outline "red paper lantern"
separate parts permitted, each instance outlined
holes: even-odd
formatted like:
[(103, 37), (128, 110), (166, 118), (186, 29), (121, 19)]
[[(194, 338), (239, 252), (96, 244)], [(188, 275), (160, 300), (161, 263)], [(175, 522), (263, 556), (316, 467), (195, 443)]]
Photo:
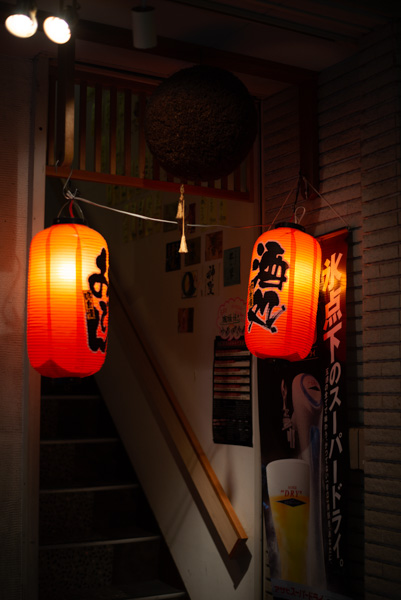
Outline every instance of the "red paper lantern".
[(30, 250), (28, 284), (28, 311), (27, 334), (28, 354), (32, 366), (44, 376), (55, 378), (60, 377), (85, 377), (99, 371), (106, 357), (108, 325), (108, 264), (109, 260), (107, 244), (99, 233), (83, 224), (81, 220), (73, 218), (56, 219), (56, 224), (40, 232), (33, 238)]
[(311, 350), (315, 335), (321, 264), (321, 249), (316, 239), (304, 232), (304, 228), (299, 225), (281, 224), (276, 229), (266, 232), (259, 237), (254, 246), (249, 282), (245, 334), (245, 342), (250, 352), (260, 358), (278, 358), (295, 361), (305, 358)]

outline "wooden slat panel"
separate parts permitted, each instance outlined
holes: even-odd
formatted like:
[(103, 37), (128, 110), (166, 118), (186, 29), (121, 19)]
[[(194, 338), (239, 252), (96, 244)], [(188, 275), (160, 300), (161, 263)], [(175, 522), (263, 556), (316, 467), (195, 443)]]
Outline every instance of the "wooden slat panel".
[(116, 167), (117, 159), (116, 161), (117, 146), (116, 142), (117, 116), (117, 90), (114, 86), (110, 88), (110, 139), (109, 143), (110, 157), (110, 174), (115, 175), (116, 173)]
[(131, 117), (132, 99), (132, 95), (131, 90), (125, 90), (124, 99), (124, 156), (125, 154), (124, 163), (124, 172), (126, 176), (131, 176)]
[(139, 130), (139, 147), (138, 151), (139, 155), (138, 157), (139, 167), (139, 177), (143, 179), (145, 175), (146, 153), (146, 142), (144, 128), (143, 126), (145, 117), (146, 103), (146, 96), (143, 94), (139, 94), (139, 112), (138, 116)]
[(49, 82), (49, 91), (48, 114), (48, 128), (47, 151), (47, 165), (54, 165), (55, 161), (55, 122), (56, 90), (56, 78), (55, 73), (52, 73)]
[(226, 176), (224, 177), (222, 177), (220, 181), (221, 181), (221, 189), (227, 190), (228, 188), (228, 177)]
[(102, 131), (102, 89), (101, 85), (96, 85), (95, 90), (95, 171), (99, 173), (101, 172), (101, 153)]
[(160, 166), (157, 160), (154, 157), (153, 162), (153, 179), (156, 181), (160, 181)]
[[(179, 182), (177, 178), (161, 169), (160, 165), (156, 159), (152, 160), (152, 179), (145, 179), (147, 149), (144, 126), (147, 96), (150, 92), (150, 87), (140, 83), (122, 78), (112, 78), (76, 69), (76, 82), (80, 87), (79, 101), (80, 105), (78, 131), (79, 135), (78, 154), (74, 163), (77, 167), (76, 177), (82, 180), (97, 182), (108, 182), (118, 185), (148, 189), (178, 189)], [(203, 195), (248, 201), (250, 197), (249, 191), (243, 191), (243, 164), (234, 173), (217, 181), (219, 187), (216, 187), (216, 181), (207, 181), (207, 188), (201, 181), (191, 182), (191, 191), (196, 195)], [(88, 122), (88, 89), (95, 89), (94, 143), (88, 145), (89, 139), (87, 134)], [(51, 125), (56, 121), (52, 116), (56, 97), (50, 94), (49, 101), (49, 114), (48, 165), (55, 165), (52, 156), (55, 140)], [(132, 136), (132, 110), (133, 94), (139, 98), (138, 122), (138, 136), (134, 138), (139, 147), (133, 149)], [(110, 90), (109, 114), (104, 117), (105, 107), (101, 105), (105, 102), (104, 90)], [(109, 123), (110, 130), (102, 133), (103, 120)], [(122, 107), (119, 101), (120, 95), (123, 101), (122, 121), (119, 112)], [(134, 173), (140, 177), (133, 177), (132, 164), (134, 160), (135, 166)], [(89, 168), (93, 169), (92, 173), (83, 173)], [(102, 157), (102, 145), (106, 158)], [(54, 68), (55, 81), (58, 73)], [(48, 174), (53, 175), (50, 167)], [(122, 150), (122, 157), (117, 156)], [(106, 139), (107, 147), (103, 146)]]
[(78, 162), (80, 170), (85, 170), (86, 166), (86, 136), (87, 114), (87, 86), (85, 81), (80, 84), (80, 99), (79, 122), (79, 157)]
[(249, 201), (254, 202), (255, 200), (255, 196), (254, 173), (254, 152), (252, 148), (248, 156), (246, 165), (247, 171), (247, 191), (246, 193), (248, 197)]
[(75, 49), (75, 38), (72, 36), (69, 42), (58, 46), (58, 81), (56, 101), (56, 112), (55, 159), (57, 164), (61, 166), (66, 165), (71, 167), (74, 156), (74, 136), (75, 114), (74, 79)]
[(240, 191), (241, 189), (241, 165), (235, 169), (234, 174), (234, 190), (236, 191)]

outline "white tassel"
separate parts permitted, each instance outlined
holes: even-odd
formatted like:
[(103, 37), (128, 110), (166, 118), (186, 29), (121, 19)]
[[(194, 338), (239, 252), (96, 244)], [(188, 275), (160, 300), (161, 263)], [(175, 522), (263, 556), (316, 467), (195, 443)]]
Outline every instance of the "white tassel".
[(183, 209), (182, 205), (183, 203), (181, 199), (178, 202), (176, 217), (176, 219), (182, 219), (183, 217)]
[(179, 250), (179, 253), (188, 253), (188, 251), (185, 234), (184, 231), (182, 233), (181, 242)]
[[(185, 234), (185, 210), (184, 187), (183, 183), (180, 188), (180, 196), (178, 209), (177, 213), (177, 218), (182, 218), (182, 232), (180, 248), (179, 249), (179, 253), (188, 253), (188, 251)], [(179, 212), (181, 207), (181, 217), (178, 217)]]

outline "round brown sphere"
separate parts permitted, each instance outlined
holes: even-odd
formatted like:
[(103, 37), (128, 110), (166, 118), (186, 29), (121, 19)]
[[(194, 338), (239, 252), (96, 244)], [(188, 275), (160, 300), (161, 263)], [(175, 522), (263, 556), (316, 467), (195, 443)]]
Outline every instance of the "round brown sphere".
[(148, 146), (154, 157), (169, 174), (182, 179), (193, 181), (208, 181), (218, 179), (231, 173), (247, 156), (256, 137), (258, 120), (254, 101), (243, 83), (231, 72), (218, 68), (206, 66), (195, 66), (178, 71), (159, 85), (148, 101), (145, 118), (145, 135)]

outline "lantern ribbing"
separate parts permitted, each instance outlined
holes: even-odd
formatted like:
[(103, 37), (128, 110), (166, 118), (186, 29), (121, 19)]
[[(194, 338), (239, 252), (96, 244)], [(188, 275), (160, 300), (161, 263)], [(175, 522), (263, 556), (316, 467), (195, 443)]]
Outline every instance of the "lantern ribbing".
[(32, 240), (30, 252), (28, 284), (28, 313), (27, 332), (28, 354), (32, 366), (43, 375), (50, 377), (85, 377), (97, 372), (103, 364), (106, 354), (108, 322), (108, 251), (104, 238), (97, 232), (69, 218), (68, 222), (56, 224), (38, 233)]
[(305, 233), (300, 225), (282, 226), (266, 232), (259, 237), (254, 246), (249, 282), (245, 335), (246, 344), (251, 353), (260, 358), (279, 358), (291, 361), (301, 360), (309, 354), (315, 339), (317, 304), (318, 300), (321, 262), (321, 251), (318, 242), (311, 236)]

